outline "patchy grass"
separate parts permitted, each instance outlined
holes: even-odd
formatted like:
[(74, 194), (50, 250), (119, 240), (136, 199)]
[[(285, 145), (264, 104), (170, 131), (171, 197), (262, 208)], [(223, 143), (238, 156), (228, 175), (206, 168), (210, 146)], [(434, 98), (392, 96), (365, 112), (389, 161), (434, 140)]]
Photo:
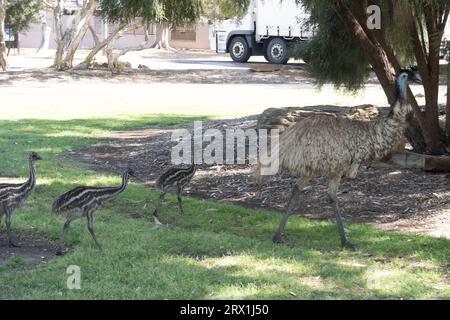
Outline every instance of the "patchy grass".
[[(406, 235), (380, 231), (363, 225), (348, 225), (349, 237), (359, 248), (356, 252), (340, 250), (336, 226), (330, 222), (314, 222), (296, 217), (289, 219), (284, 245), (272, 245), (271, 238), (279, 222), (280, 214), (188, 198), (184, 199), (186, 215), (178, 216), (175, 197), (169, 196), (167, 205), (163, 207), (160, 219), (171, 227), (154, 228), (149, 217), (158, 195), (139, 185), (133, 183), (116, 201), (97, 213), (96, 232), (105, 249), (103, 253), (97, 251), (83, 221), (73, 223), (66, 242), (71, 248), (70, 254), (34, 268), (22, 268), (24, 261), (17, 257), (0, 270), (0, 299), (164, 299), (400, 299), (433, 299), (450, 297), (450, 241), (431, 237)], [(99, 141), (98, 136), (108, 130), (128, 129), (151, 125), (167, 125), (193, 119), (173, 116), (149, 116), (138, 118), (103, 119), (60, 121), (34, 120), (0, 121), (0, 176), (13, 181), (22, 181), (27, 174), (26, 154), (32, 150), (41, 154), (45, 159), (37, 164), (38, 185), (35, 193), (14, 216), (13, 227), (15, 232), (43, 235), (52, 239), (58, 239), (64, 222), (51, 214), (51, 202), (60, 194), (78, 184), (108, 185), (120, 183), (120, 177), (92, 171), (59, 155), (66, 150), (75, 150)], [(74, 264), (81, 268), (81, 290), (68, 290), (66, 268)], [(139, 219), (129, 218), (144, 215)], [(153, 201), (147, 205), (148, 197)]]

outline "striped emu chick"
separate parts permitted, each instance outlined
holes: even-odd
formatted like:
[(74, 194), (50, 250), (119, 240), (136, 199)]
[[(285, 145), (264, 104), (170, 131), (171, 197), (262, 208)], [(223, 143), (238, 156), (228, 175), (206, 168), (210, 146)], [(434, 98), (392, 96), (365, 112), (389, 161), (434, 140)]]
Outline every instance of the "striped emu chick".
[(6, 223), (9, 246), (11, 247), (15, 246), (16, 248), (18, 246), (12, 241), (11, 230), (11, 226), (12, 216), (14, 211), (22, 206), (23, 204), (33, 192), (35, 188), (36, 183), (35, 170), (35, 162), (42, 159), (36, 152), (31, 152), (28, 157), (29, 165), (29, 177), (27, 181), (22, 184), (0, 184), (0, 226), (1, 224), (2, 216), (5, 215), (6, 217)]
[(55, 200), (53, 207), (53, 212), (57, 215), (65, 217), (66, 220), (61, 237), (61, 246), (58, 252), (60, 255), (64, 253), (64, 240), (70, 226), (71, 222), (82, 217), (86, 217), (87, 221), (87, 227), (98, 249), (103, 250), (96, 238), (93, 225), (95, 212), (101, 208), (105, 203), (114, 199), (127, 188), (130, 177), (135, 175), (132, 170), (128, 169), (123, 173), (121, 185), (116, 187), (99, 187), (81, 186), (73, 189), (65, 193)]
[[(290, 175), (300, 178), (294, 186), (285, 212), (281, 220), (278, 230), (273, 238), (274, 243), (279, 243), (289, 216), (300, 193), (300, 189), (306, 186), (313, 177), (325, 177), (329, 183), (328, 196), (334, 211), (342, 246), (347, 248), (354, 249), (353, 245), (347, 240), (338, 204), (337, 193), (342, 176), (354, 178), (360, 166), (364, 163), (386, 156), (399, 141), (403, 135), (406, 124), (406, 117), (410, 110), (407, 99), (408, 80), (420, 80), (414, 72), (402, 70), (396, 78), (397, 99), (392, 107), (389, 115), (373, 121), (361, 121), (331, 116), (318, 116), (302, 119), (287, 129), (280, 138), (279, 160), (281, 173)], [(255, 173), (258, 177), (259, 170)]]
[(156, 186), (159, 191), (160, 189), (160, 197), (153, 214), (154, 218), (155, 225), (161, 225), (159, 218), (159, 210), (166, 193), (170, 189), (175, 187), (177, 195), (179, 210), (180, 214), (184, 213), (181, 196), (184, 188), (191, 180), (195, 174), (197, 167), (196, 163), (192, 163), (189, 167), (175, 166), (170, 167), (165, 171), (161, 175), (156, 182)]

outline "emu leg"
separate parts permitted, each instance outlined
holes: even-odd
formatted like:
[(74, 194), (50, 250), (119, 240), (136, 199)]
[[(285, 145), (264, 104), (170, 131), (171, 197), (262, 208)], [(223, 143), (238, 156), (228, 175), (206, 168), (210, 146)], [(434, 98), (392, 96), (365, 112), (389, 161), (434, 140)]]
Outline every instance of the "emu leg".
[(161, 192), (160, 195), (159, 200), (157, 204), (154, 212), (153, 213), (154, 221), (155, 225), (162, 225), (162, 224), (159, 220), (159, 210), (163, 200), (165, 196), (165, 192)]
[(60, 238), (60, 246), (56, 254), (59, 255), (63, 255), (65, 252), (64, 246), (65, 242), (65, 238), (70, 227), (70, 223), (74, 220), (70, 218), (68, 218), (65, 223), (63, 229), (63, 231)]
[(177, 197), (178, 201), (179, 211), (180, 214), (184, 214), (184, 211), (182, 205), (182, 201), (181, 196), (182, 192), (182, 188), (183, 187), (179, 186), (177, 188)]
[(19, 245), (15, 244), (12, 240), (11, 224), (12, 220), (12, 214), (11, 210), (7, 209), (6, 212), (6, 224), (8, 240), (9, 247), (20, 247)]
[(273, 238), (273, 242), (276, 243), (281, 243), (281, 237), (283, 233), (288, 219), (293, 209), (295, 202), (297, 199), (300, 193), (300, 189), (297, 183), (293, 187), (291, 196), (289, 200), (287, 208), (282, 218), (278, 229), (276, 233)]
[(329, 190), (328, 190), (330, 201), (333, 207), (334, 212), (335, 214), (336, 222), (338, 229), (342, 246), (352, 250), (355, 250), (355, 246), (347, 240), (344, 227), (342, 221), (340, 211), (338, 204), (337, 193), (339, 186), (341, 178), (335, 178), (337, 179), (330, 180), (329, 185)]
[(93, 211), (89, 211), (87, 214), (88, 225), (88, 229), (91, 235), (99, 250), (101, 251), (103, 250), (102, 247), (97, 240), (96, 237), (93, 226), (94, 218), (94, 213)]

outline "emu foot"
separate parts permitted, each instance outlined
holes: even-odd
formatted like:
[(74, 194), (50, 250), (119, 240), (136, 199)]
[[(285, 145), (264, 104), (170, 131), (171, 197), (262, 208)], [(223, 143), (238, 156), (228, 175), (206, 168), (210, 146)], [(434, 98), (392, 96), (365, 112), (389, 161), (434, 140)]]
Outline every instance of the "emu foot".
[(343, 248), (346, 248), (352, 251), (355, 251), (356, 249), (355, 245), (354, 245), (348, 241), (346, 240), (341, 243), (341, 244)]
[(68, 251), (69, 250), (63, 247), (62, 247), (58, 249), (55, 254), (58, 256), (63, 256), (67, 254)]
[(160, 227), (164, 226), (155, 215), (154, 218), (154, 224), (156, 227)]
[(19, 245), (14, 242), (10, 240), (9, 239), (9, 243), (8, 244), (10, 248), (18, 248), (22, 246), (20, 245)]
[(276, 234), (273, 238), (272, 240), (274, 244), (279, 244), (283, 243), (282, 238), (281, 240), (281, 236), (280, 234)]

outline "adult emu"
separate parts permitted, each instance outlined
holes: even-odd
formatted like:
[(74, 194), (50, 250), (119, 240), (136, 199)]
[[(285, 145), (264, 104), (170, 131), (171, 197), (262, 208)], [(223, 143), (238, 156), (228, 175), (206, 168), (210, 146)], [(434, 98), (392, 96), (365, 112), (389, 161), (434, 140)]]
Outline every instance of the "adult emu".
[[(302, 119), (287, 129), (280, 138), (279, 147), (280, 173), (291, 175), (299, 178), (293, 189), (287, 208), (282, 218), (278, 229), (273, 238), (274, 243), (279, 243), (289, 216), (300, 193), (301, 188), (305, 187), (313, 177), (325, 177), (329, 182), (328, 196), (333, 208), (342, 246), (354, 250), (355, 246), (347, 240), (338, 204), (337, 193), (342, 177), (355, 177), (361, 164), (386, 156), (400, 140), (406, 126), (406, 118), (410, 110), (407, 100), (408, 81), (421, 81), (415, 72), (408, 70), (401, 70), (396, 77), (396, 86), (397, 98), (388, 116), (372, 121), (362, 121), (332, 116), (320, 115)], [(260, 164), (256, 176), (260, 173)]]

